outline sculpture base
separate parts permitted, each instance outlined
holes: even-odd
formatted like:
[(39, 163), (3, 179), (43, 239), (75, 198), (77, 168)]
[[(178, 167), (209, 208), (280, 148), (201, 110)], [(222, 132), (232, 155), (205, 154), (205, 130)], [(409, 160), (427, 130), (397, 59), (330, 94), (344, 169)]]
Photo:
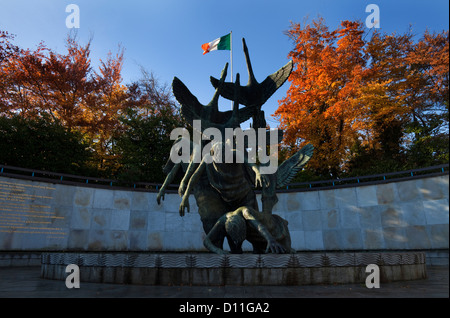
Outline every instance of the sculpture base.
[(48, 279), (65, 280), (69, 274), (65, 272), (67, 265), (75, 264), (80, 267), (80, 282), (156, 285), (195, 285), (206, 286), (229, 285), (251, 286), (260, 285), (298, 285), (364, 283), (371, 271), (366, 272), (367, 265), (374, 264), (379, 266), (381, 283), (396, 281), (424, 279), (427, 277), (426, 271), (425, 252), (382, 252), (378, 253), (368, 252), (337, 252), (329, 253), (311, 252), (279, 255), (271, 254), (234, 254), (222, 255), (202, 253), (122, 253), (101, 252), (97, 253), (42, 253), (41, 277)]

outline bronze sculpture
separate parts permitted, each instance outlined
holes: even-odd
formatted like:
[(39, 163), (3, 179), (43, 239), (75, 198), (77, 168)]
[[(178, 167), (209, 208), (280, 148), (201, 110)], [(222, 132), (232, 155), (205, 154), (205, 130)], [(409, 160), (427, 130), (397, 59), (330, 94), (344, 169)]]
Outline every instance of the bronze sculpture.
[[(266, 78), (262, 83), (258, 83), (254, 76), (244, 38), (243, 43), (249, 77), (248, 85), (240, 86), (240, 77), (237, 73), (235, 83), (225, 82), (228, 64), (224, 67), (220, 79), (211, 78), (211, 82), (216, 90), (212, 99), (207, 105), (202, 105), (181, 81), (175, 77), (172, 84), (173, 92), (181, 107), (181, 112), (185, 119), (195, 128), (194, 121), (198, 119), (201, 123), (197, 133), (204, 135), (202, 142), (191, 144), (191, 149), (195, 149), (189, 161), (181, 164), (185, 174), (179, 188), (179, 193), (182, 198), (179, 210), (181, 217), (189, 207), (189, 197), (192, 192), (195, 196), (206, 237), (203, 245), (211, 251), (217, 253), (224, 253), (223, 242), (226, 236), (232, 253), (242, 253), (241, 243), (246, 239), (252, 244), (254, 253), (292, 253), (290, 237), (286, 221), (277, 215), (272, 214), (272, 209), (278, 200), (276, 196), (276, 188), (286, 185), (308, 161), (313, 153), (313, 145), (307, 145), (293, 156), (282, 163), (275, 173), (261, 173), (269, 163), (256, 164), (255, 158), (250, 158), (246, 150), (248, 145), (238, 147), (236, 138), (225, 133), (227, 129), (240, 128), (241, 123), (252, 117), (252, 128), (265, 135), (270, 132), (266, 130), (266, 124), (261, 107), (267, 100), (287, 79), (292, 71), (292, 60), (279, 70)], [(219, 95), (234, 102), (232, 111), (222, 112), (218, 110)], [(255, 191), (259, 185), (262, 189), (262, 212), (259, 211)], [(218, 129), (222, 138), (210, 138), (206, 132), (210, 128)], [(167, 171), (165, 186), (169, 182), (180, 165), (174, 165), (171, 172)], [(164, 184), (157, 197), (158, 205), (164, 196)], [(257, 145), (264, 149), (269, 144)], [(277, 142), (282, 139), (278, 135)], [(238, 108), (241, 103), (244, 108)], [(223, 154), (229, 154), (226, 159)]]

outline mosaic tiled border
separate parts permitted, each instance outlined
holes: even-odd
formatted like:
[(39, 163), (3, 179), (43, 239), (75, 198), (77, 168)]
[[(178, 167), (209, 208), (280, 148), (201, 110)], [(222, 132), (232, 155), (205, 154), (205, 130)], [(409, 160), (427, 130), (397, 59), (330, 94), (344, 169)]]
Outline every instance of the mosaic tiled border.
[(350, 253), (346, 252), (326, 253), (304, 253), (279, 255), (271, 254), (234, 254), (222, 255), (201, 253), (43, 253), (41, 260), (41, 278), (65, 280), (67, 276), (66, 269), (68, 264), (78, 264), (80, 271), (81, 282), (132, 284), (149, 285), (189, 285), (207, 286), (228, 285), (251, 286), (262, 285), (271, 286), (327, 284), (364, 283), (367, 277), (366, 266), (370, 264), (379, 265), (381, 282), (421, 279), (426, 278), (425, 252)]
[(425, 252), (390, 252), (374, 253), (370, 252), (352, 253), (347, 252), (325, 253), (272, 254), (231, 254), (223, 255), (211, 254), (163, 253), (159, 254), (147, 253), (104, 253), (42, 253), (41, 258), (42, 264), (62, 265), (75, 264), (82, 266), (156, 268), (286, 268), (309, 267), (334, 267), (357, 266), (366, 266), (370, 264), (383, 265), (406, 265), (425, 264)]

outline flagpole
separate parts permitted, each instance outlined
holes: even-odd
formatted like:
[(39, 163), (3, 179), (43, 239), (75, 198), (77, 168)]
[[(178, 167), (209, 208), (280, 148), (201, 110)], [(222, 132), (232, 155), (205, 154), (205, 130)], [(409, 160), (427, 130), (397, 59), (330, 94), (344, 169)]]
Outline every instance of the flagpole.
[[(230, 58), (231, 74), (231, 81), (233, 84), (233, 66), (232, 49), (232, 31), (230, 31)], [(233, 100), (231, 104), (233, 110)]]
[(233, 82), (233, 66), (232, 49), (232, 31), (230, 31), (230, 56), (231, 72), (231, 82)]

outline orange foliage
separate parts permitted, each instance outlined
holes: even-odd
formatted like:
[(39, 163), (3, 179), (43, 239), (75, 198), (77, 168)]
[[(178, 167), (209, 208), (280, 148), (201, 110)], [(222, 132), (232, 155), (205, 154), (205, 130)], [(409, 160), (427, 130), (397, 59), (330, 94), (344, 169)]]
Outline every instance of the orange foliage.
[(365, 71), (366, 58), (362, 51), (364, 44), (362, 39), (363, 27), (360, 23), (346, 21), (342, 22), (341, 27), (334, 31), (329, 31), (322, 18), (303, 28), (298, 24), (293, 24), (288, 34), (295, 42), (295, 48), (289, 55), (294, 61), (296, 66), (290, 77), (291, 84), (286, 97), (281, 101), (275, 115), (280, 118), (281, 128), (285, 130), (285, 144), (291, 146), (293, 152), (305, 143), (312, 143), (317, 150), (309, 166), (316, 170), (320, 170), (323, 165), (327, 169), (337, 169), (340, 165), (347, 148), (357, 137), (357, 131), (361, 129), (361, 109), (353, 102), (359, 91)]
[[(123, 58), (123, 49), (116, 55), (109, 54), (105, 61), (101, 60), (97, 73), (93, 70), (90, 57), (90, 42), (83, 46), (78, 43), (74, 38), (69, 36), (66, 41), (67, 54), (59, 54), (48, 48), (42, 43), (34, 50), (16, 49), (0, 61), (0, 114), (7, 116), (18, 114), (24, 117), (48, 116), (59, 121), (68, 128), (81, 131), (94, 145), (102, 160), (107, 160), (112, 133), (121, 127), (119, 118), (126, 108), (127, 88), (122, 83), (121, 73)], [(6, 45), (0, 42), (0, 52), (5, 51)]]
[[(375, 149), (386, 145), (385, 139), (390, 126), (404, 128), (406, 123), (430, 111), (429, 104), (439, 99), (441, 104), (448, 100), (448, 31), (441, 34), (425, 34), (422, 40), (414, 45), (411, 33), (400, 35), (390, 35), (375, 33), (367, 41), (363, 23), (344, 20), (336, 30), (330, 31), (322, 18), (302, 27), (299, 23), (293, 23), (287, 33), (294, 42), (294, 48), (289, 54), (296, 65), (289, 79), (291, 83), (285, 98), (279, 101), (279, 107), (274, 115), (280, 120), (280, 128), (285, 131), (284, 144), (293, 153), (308, 142), (315, 146), (315, 154), (308, 164), (309, 168), (320, 174), (336, 176), (346, 169), (346, 164), (352, 157), (351, 150), (356, 144)], [(401, 140), (395, 140), (399, 152)]]

